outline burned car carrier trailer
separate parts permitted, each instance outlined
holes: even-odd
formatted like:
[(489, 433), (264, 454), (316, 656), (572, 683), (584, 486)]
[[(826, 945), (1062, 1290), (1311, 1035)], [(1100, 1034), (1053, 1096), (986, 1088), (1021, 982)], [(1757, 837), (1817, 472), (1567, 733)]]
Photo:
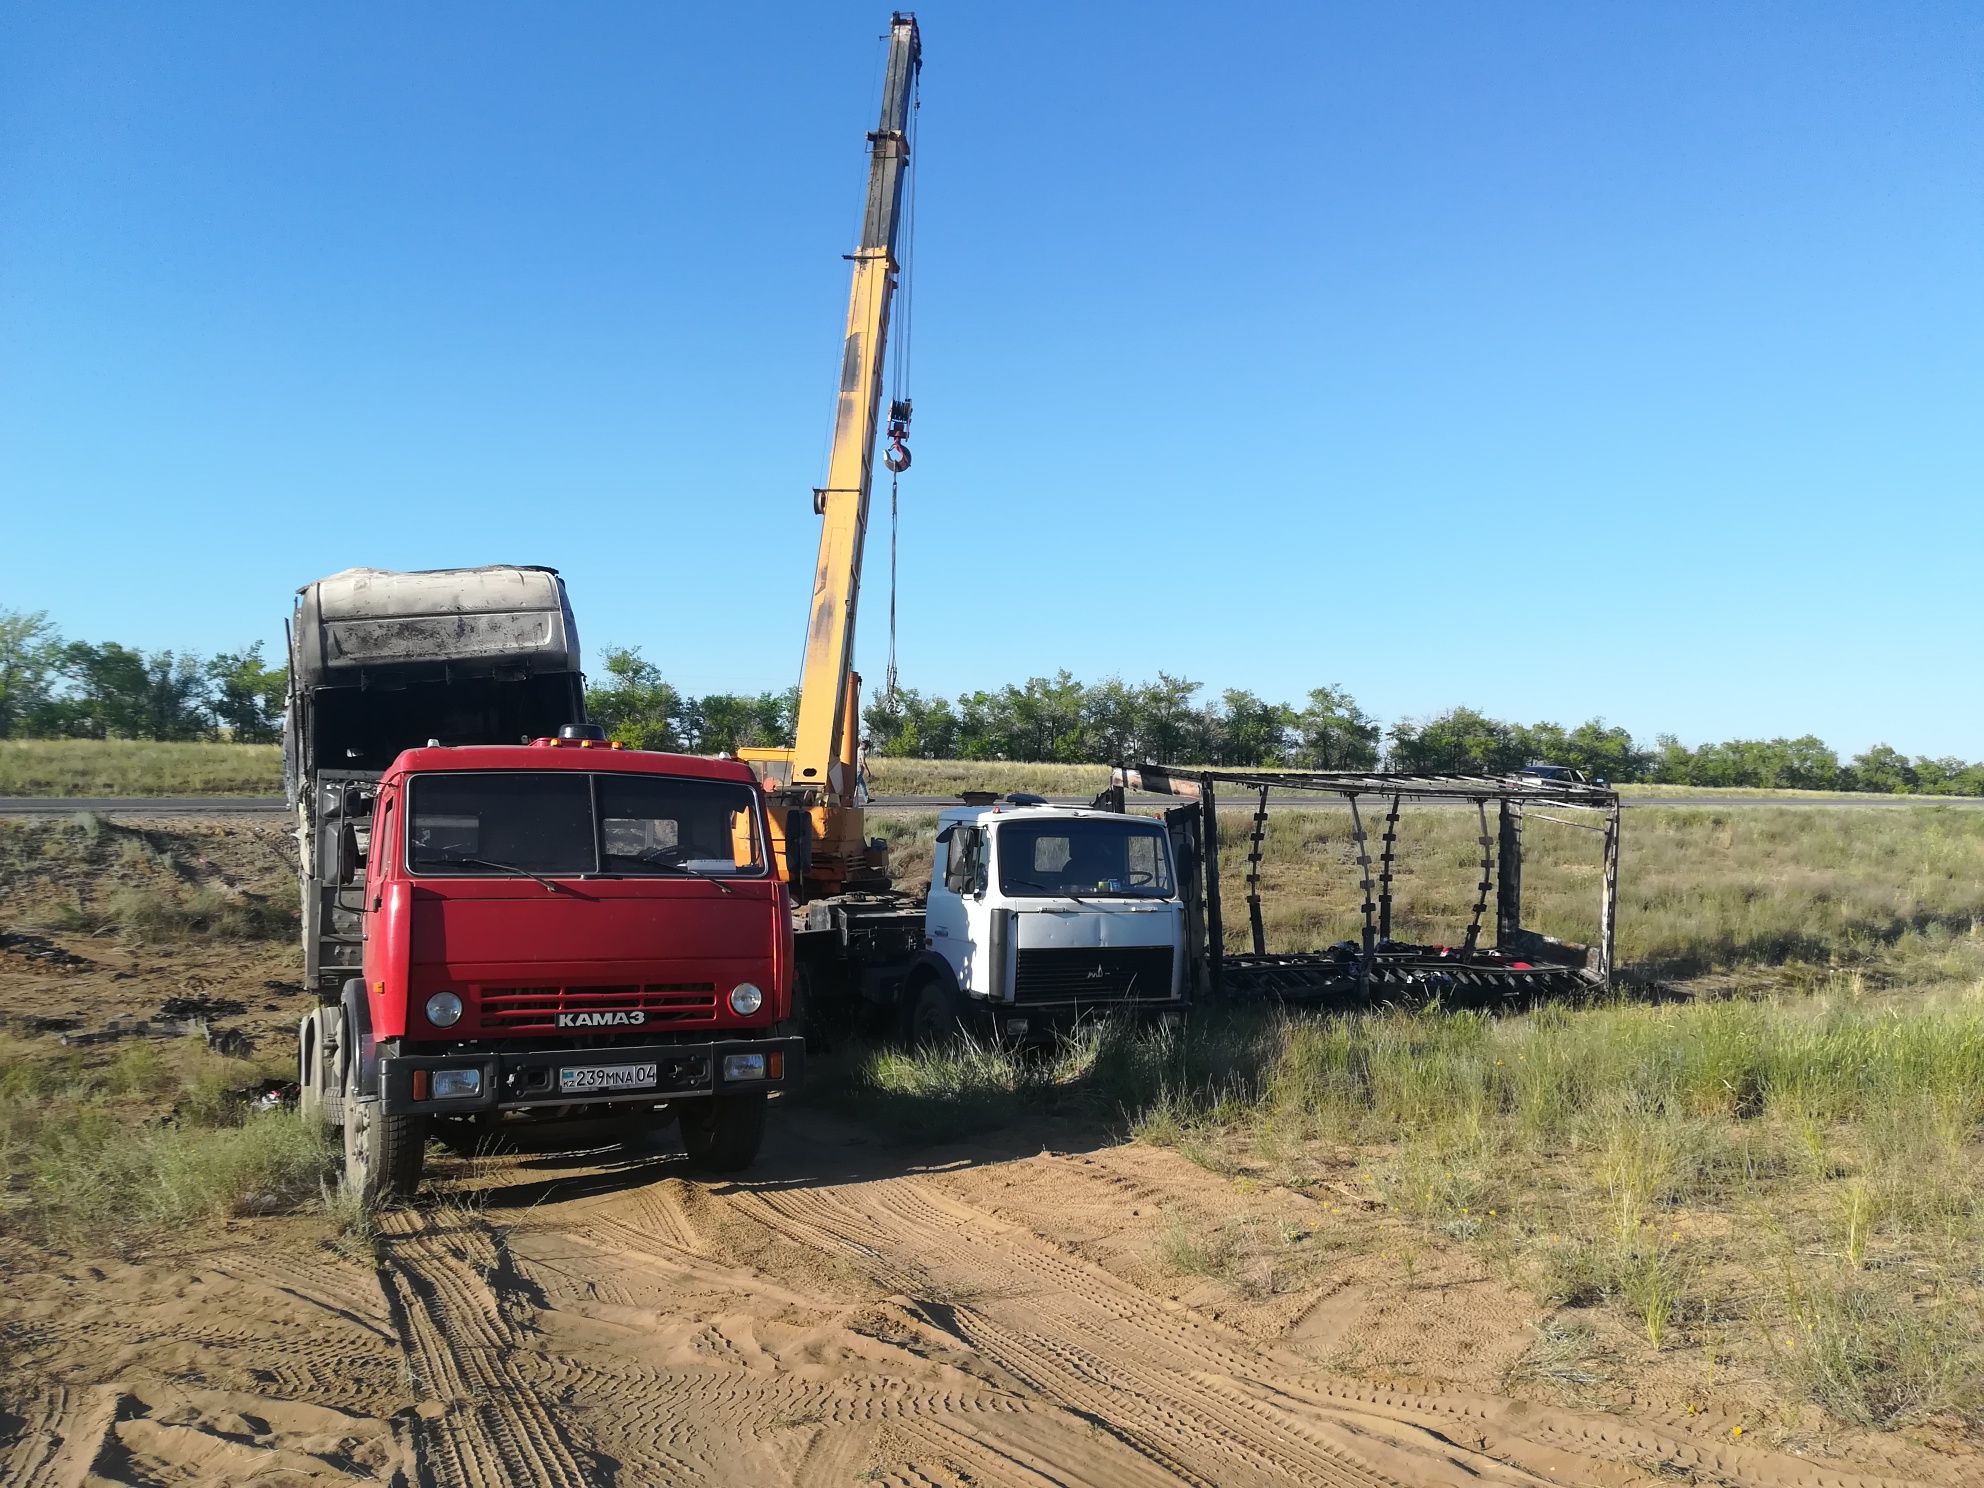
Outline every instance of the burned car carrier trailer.
[[(1098, 804), (1121, 811), (1133, 794), (1169, 796), (1194, 803), (1165, 812), (1176, 842), (1189, 843), (1195, 858), (1191, 896), (1199, 956), (1196, 979), (1211, 998), (1352, 1002), (1398, 996), (1437, 995), (1448, 1001), (1490, 1003), (1536, 996), (1586, 994), (1609, 988), (1614, 975), (1621, 815), (1619, 795), (1603, 786), (1529, 776), (1186, 769), (1149, 765), (1116, 769)], [(1269, 810), (1294, 801), (1303, 809), (1346, 807), (1361, 900), (1359, 935), (1321, 949), (1269, 952), (1263, 917), (1260, 865)], [(1478, 827), (1480, 873), (1468, 922), (1448, 945), (1407, 942), (1393, 936), (1400, 813), (1406, 805), (1470, 811)], [(1594, 834), (1600, 858), (1597, 936), (1585, 945), (1524, 925), (1523, 842), (1525, 820), (1545, 820)], [(1222, 792), (1228, 805), (1252, 805), (1245, 897), (1248, 951), (1227, 950), (1216, 819)]]

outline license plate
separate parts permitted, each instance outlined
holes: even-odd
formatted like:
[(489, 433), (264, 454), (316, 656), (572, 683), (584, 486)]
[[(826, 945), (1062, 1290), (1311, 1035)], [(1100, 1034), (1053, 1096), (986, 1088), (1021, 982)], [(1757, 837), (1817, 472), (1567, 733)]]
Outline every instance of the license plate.
[(652, 1088), (657, 1082), (658, 1066), (654, 1063), (572, 1067), (561, 1067), (559, 1074), (560, 1093), (579, 1093)]

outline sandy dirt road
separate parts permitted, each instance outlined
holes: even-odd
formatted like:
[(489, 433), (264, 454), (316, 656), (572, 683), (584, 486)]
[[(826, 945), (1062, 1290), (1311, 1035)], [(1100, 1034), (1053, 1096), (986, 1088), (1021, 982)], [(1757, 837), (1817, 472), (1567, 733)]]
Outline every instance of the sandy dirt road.
[(1705, 1482), (1797, 1488), (1906, 1481), (1868, 1468), (1829, 1468), (1740, 1444), (1720, 1417), (1631, 1419), (1512, 1401), (1489, 1392), (1347, 1378), (1319, 1362), (1355, 1330), (1434, 1362), (1448, 1378), (1490, 1374), (1525, 1345), (1515, 1315), (1484, 1278), (1457, 1277), (1412, 1306), (1360, 1310), (1361, 1291), (1334, 1285), (1226, 1320), (1166, 1292), (1178, 1284), (1147, 1263), (1150, 1234), (1212, 1178), (1172, 1154), (1131, 1146), (1080, 1152), (976, 1152), (923, 1167), (831, 1125), (784, 1121), (769, 1161), (740, 1184), (689, 1181), (666, 1156), (522, 1157), (487, 1179), (475, 1206), (395, 1216), (381, 1242), (381, 1276), (420, 1397), (410, 1443), (425, 1482), (997, 1485), (1436, 1485)]
[[(457, 1164), (438, 1201), (385, 1217), (375, 1254), (332, 1252), (304, 1220), (241, 1225), (202, 1252), (120, 1264), (14, 1267), (0, 1317), (9, 1371), (0, 1476), (8, 1485), (382, 1482), (441, 1485), (851, 1484), (942, 1485), (1622, 1485), (1684, 1482), (1805, 1488), (1961, 1479), (1855, 1449), (1852, 1468), (1769, 1451), (1731, 1437), (1729, 1416), (1613, 1415), (1503, 1397), (1491, 1384), (1524, 1347), (1523, 1306), (1484, 1274), (1429, 1276), (1385, 1299), (1382, 1258), (1252, 1306), (1188, 1287), (1149, 1260), (1157, 1227), (1231, 1187), (1171, 1153), (1134, 1145), (955, 1151), (930, 1163), (800, 1110), (781, 1114), (767, 1159), (742, 1183), (694, 1181), (667, 1151), (527, 1152)], [(1260, 1223), (1293, 1225), (1314, 1199), (1260, 1193)], [(1381, 1370), (1341, 1371), (1347, 1340)], [(1412, 1363), (1444, 1384), (1414, 1384), (1397, 1366)]]

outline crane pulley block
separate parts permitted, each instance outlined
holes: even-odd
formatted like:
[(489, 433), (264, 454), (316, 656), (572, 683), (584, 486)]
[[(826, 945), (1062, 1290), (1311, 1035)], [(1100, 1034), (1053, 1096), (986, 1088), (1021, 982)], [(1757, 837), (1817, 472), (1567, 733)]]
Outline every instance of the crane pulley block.
[(911, 455), (906, 443), (912, 412), (912, 400), (892, 400), (886, 429), (887, 447), (884, 456), (884, 464), (893, 474), (905, 471), (911, 466)]

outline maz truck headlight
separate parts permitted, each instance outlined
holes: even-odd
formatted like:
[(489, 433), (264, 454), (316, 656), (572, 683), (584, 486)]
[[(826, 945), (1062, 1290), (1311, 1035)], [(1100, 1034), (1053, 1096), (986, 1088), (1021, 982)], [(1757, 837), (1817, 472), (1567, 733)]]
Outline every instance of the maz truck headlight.
[(764, 1000), (762, 991), (752, 983), (744, 982), (733, 988), (729, 995), (729, 1003), (732, 1010), (739, 1015), (748, 1016), (757, 1012), (762, 1005)]
[(446, 1068), (435, 1070), (432, 1075), (432, 1098), (441, 1099), (473, 1097), (481, 1094), (481, 1070), (476, 1068)]
[(434, 1026), (444, 1028), (454, 1025), (462, 1016), (463, 1006), (461, 998), (453, 992), (445, 991), (430, 995), (425, 1004), (426, 1019)]
[(723, 1077), (726, 1082), (765, 1079), (765, 1055), (761, 1053), (727, 1054), (723, 1060)]

